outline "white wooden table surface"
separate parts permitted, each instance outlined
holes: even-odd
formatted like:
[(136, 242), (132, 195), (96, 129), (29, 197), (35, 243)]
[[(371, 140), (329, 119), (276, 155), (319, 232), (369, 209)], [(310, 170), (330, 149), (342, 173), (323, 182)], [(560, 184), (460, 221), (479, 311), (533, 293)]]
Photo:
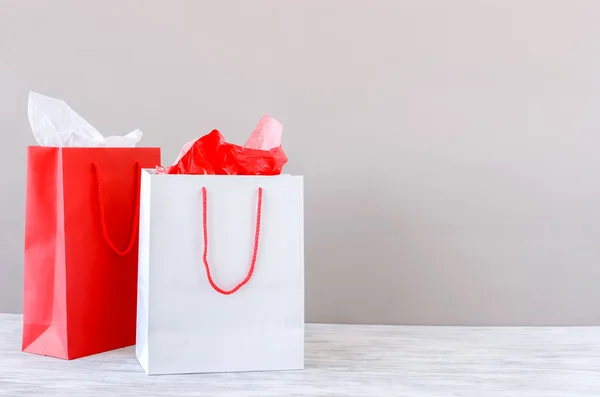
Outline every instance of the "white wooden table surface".
[(257, 396), (400, 396), (421, 397), (425, 396), (522, 397), (600, 397), (600, 327), (552, 328), (502, 328), (310, 325), (306, 325), (306, 370), (286, 372), (161, 376), (146, 376), (137, 363), (132, 347), (72, 361), (68, 361), (22, 353), (20, 349), (21, 315), (0, 314), (0, 396), (7, 396)]

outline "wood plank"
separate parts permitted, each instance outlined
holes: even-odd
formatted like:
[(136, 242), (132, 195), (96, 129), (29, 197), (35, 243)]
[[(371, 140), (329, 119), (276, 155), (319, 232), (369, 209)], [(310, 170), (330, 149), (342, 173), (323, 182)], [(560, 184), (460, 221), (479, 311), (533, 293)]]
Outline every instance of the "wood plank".
[(180, 396), (204, 395), (211, 396), (392, 396), (429, 397), (443, 396), (504, 397), (596, 397), (600, 395), (600, 327), (422, 327), (307, 324), (306, 329), (306, 367), (304, 371), (163, 376), (146, 376), (137, 363), (133, 347), (72, 361), (66, 361), (22, 353), (20, 347), (22, 316), (0, 313), (0, 396), (38, 396), (71, 395), (80, 397), (95, 396)]

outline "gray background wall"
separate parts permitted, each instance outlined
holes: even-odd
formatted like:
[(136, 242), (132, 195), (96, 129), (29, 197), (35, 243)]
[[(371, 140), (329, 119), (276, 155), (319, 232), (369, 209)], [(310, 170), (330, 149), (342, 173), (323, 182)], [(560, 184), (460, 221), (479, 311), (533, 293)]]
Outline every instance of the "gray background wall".
[(163, 161), (172, 162), (182, 144), (217, 127), (232, 141), (242, 143), (263, 113), (269, 113), (284, 123), (284, 147), (290, 159), (286, 172), (306, 175), (306, 308), (308, 321), (422, 324), (600, 324), (600, 3), (596, 1), (484, 1), (480, 0), (298, 1), (134, 1), (0, 0), (0, 176), (0, 311), (21, 311), (26, 146), (35, 143), (27, 124), (26, 103), (28, 89), (63, 98), (106, 135), (122, 134), (138, 127), (145, 131), (144, 146), (163, 146)]

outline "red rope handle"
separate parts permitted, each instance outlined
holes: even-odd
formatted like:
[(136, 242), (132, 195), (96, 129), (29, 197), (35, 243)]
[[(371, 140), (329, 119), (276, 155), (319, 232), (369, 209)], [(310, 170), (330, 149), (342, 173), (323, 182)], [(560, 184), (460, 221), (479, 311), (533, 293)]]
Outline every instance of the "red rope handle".
[(100, 170), (97, 163), (93, 161), (92, 166), (96, 177), (97, 193), (97, 197), (100, 215), (100, 222), (104, 239), (111, 249), (119, 256), (125, 256), (131, 251), (135, 244), (137, 235), (136, 233), (139, 219), (140, 205), (140, 201), (139, 194), (140, 184), (137, 179), (140, 167), (139, 161), (135, 163), (136, 167), (136, 177), (135, 181), (136, 185), (136, 189), (134, 209), (134, 215), (131, 228), (131, 234), (129, 242), (125, 250), (119, 250), (111, 240), (108, 234), (105, 217), (105, 209), (103, 199), (103, 194), (102, 181), (100, 175)]
[(202, 186), (203, 216), (203, 229), (204, 245), (203, 260), (208, 280), (212, 288), (216, 291), (224, 295), (230, 295), (236, 292), (250, 280), (253, 274), (257, 257), (259, 244), (261, 220), (263, 188), (259, 187), (258, 190), (258, 197), (254, 246), (251, 261), (250, 268), (245, 278), (233, 288), (229, 290), (225, 290), (216, 285), (212, 277), (208, 260), (208, 241), (207, 218), (207, 195), (206, 188)]

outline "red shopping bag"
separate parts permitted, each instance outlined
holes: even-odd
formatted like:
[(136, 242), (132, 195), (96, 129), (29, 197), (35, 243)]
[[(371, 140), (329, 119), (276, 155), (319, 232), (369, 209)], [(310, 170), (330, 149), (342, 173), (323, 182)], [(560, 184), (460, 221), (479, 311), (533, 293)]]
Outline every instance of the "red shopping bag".
[(24, 284), (23, 351), (66, 359), (72, 359), (136, 344), (136, 316), (140, 169), (153, 168), (160, 164), (160, 148), (80, 148), (28, 147), (25, 241)]

